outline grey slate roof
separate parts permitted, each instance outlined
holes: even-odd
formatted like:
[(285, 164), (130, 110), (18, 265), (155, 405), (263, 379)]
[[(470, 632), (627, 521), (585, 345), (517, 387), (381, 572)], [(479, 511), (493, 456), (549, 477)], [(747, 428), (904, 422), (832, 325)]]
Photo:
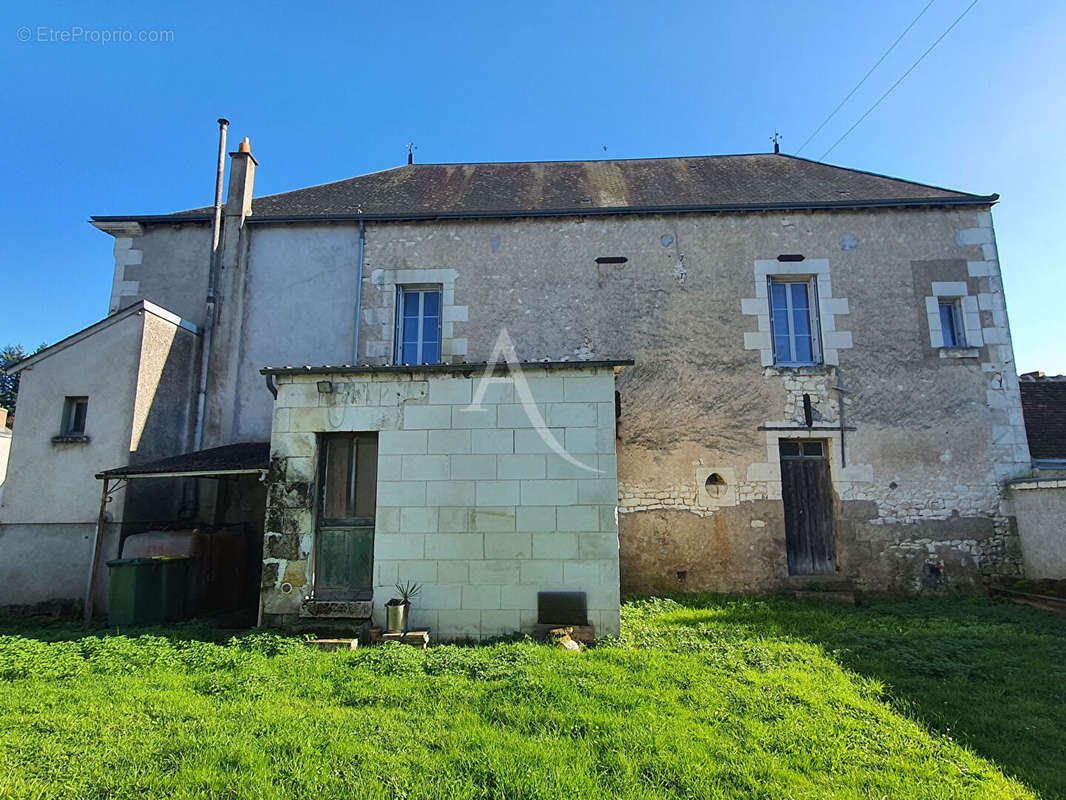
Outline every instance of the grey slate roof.
[[(324, 218), (411, 219), (434, 217), (484, 217), (606, 213), (665, 213), (690, 210), (731, 210), (783, 208), (847, 208), (892, 205), (990, 204), (998, 195), (980, 196), (779, 154), (736, 155), (619, 160), (406, 165), (348, 179), (253, 199), (251, 220)], [(157, 218), (208, 217), (211, 209), (206, 207)], [(149, 219), (153, 217), (94, 217), (94, 221)]]

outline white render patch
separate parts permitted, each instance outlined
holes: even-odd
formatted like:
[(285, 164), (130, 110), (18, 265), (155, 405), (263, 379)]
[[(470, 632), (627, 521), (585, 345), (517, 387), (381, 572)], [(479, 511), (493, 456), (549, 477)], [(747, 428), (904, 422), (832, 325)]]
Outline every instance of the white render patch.
[[(619, 589), (614, 387), (612, 368), (575, 368), (548, 373), (531, 368), (523, 373), (542, 415), (552, 421), (555, 438), (582, 452), (574, 457), (597, 467), (598, 473), (576, 469), (541, 441), (506, 379), (495, 379), (476, 414), (470, 406), (480, 379), (414, 371), (405, 374), (279, 376), (272, 439), (272, 465), (289, 480), (312, 481), (320, 433), (379, 430), (374, 556), (373, 619), (380, 624), (397, 582), (416, 581), (424, 586), (412, 610), (412, 625), (432, 627), (435, 638), (483, 638), (532, 628), (537, 622), (537, 592), (549, 590), (585, 591), (589, 617), (599, 636), (619, 630)], [(279, 508), (290, 524), (299, 527), (300, 550), (290, 558), (266, 557), (263, 563), (276, 564), (276, 579), (263, 590), (263, 611), (268, 614), (296, 614), (308, 593), (314, 568), (312, 508)], [(266, 531), (267, 554), (286, 534)], [(333, 382), (333, 392), (320, 394), (315, 383), (326, 378)], [(270, 495), (282, 502), (290, 495), (275, 484)], [(284, 593), (285, 582), (299, 590)]]
[(820, 326), (822, 361), (829, 365), (839, 365), (839, 350), (853, 348), (852, 332), (837, 329), (836, 317), (849, 314), (848, 298), (833, 297), (829, 259), (808, 259), (798, 262), (781, 262), (775, 259), (756, 259), (754, 263), (755, 297), (741, 299), (741, 314), (757, 317), (757, 331), (744, 333), (744, 350), (759, 350), (762, 366), (772, 366), (774, 362), (770, 318), (770, 306), (767, 283), (770, 276), (808, 276), (816, 279), (818, 295), (817, 300)]
[(127, 236), (119, 236), (115, 238), (113, 249), (115, 264), (112, 290), (109, 305), (109, 314), (113, 314), (131, 302), (139, 295), (139, 281), (130, 281), (125, 279), (125, 269), (127, 265), (138, 265), (142, 263), (143, 250), (133, 248), (134, 238)]
[(454, 268), (426, 268), (421, 269), (374, 269), (370, 277), (371, 288), (377, 292), (377, 304), (372, 303), (373, 293), (364, 291), (363, 297), (367, 298), (362, 314), (362, 321), (370, 331), (376, 328), (379, 332), (377, 339), (369, 338), (363, 346), (363, 356), (368, 359), (384, 359), (390, 363), (394, 357), (397, 296), (398, 286), (416, 286), (441, 285), (441, 360), (446, 363), (452, 357), (465, 357), (469, 351), (467, 339), (456, 337), (455, 324), (468, 322), (468, 307), (455, 305), (455, 289), (458, 273)]

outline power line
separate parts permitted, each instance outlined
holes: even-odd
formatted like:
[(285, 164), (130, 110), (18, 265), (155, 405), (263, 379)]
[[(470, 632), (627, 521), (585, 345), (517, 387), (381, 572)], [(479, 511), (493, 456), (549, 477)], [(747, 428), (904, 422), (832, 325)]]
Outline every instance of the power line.
[(863, 77), (804, 142), (797, 151), (798, 156), (811, 141), (840, 110), (873, 73), (933, 4), (936, 0), (930, 0), (927, 4), (902, 32)]
[(819, 160), (823, 160), (860, 124), (866, 119), (869, 115), (921, 62), (956, 26), (980, 0), (974, 0), (970, 4), (932, 44), (922, 54), (884, 94), (827, 150), (821, 155)]

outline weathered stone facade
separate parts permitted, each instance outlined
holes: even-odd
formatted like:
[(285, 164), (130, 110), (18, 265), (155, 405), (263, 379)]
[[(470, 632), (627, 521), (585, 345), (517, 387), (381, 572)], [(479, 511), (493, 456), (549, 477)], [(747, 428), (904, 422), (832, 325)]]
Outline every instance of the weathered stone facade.
[[(423, 585), (413, 609), (412, 624), (432, 627), (435, 636), (481, 638), (531, 629), (537, 621), (537, 592), (549, 590), (585, 591), (590, 621), (601, 634), (617, 632), (619, 623), (618, 535), (615, 515), (616, 483), (614, 369), (576, 365), (548, 370), (529, 364), (521, 373), (551, 434), (586, 469), (554, 454), (515, 393), (512, 378), (493, 377), (481, 399), (476, 391), (482, 373), (466, 367), (449, 374), (412, 369), (352, 370), (324, 374), (279, 376), (272, 437), (272, 464), (264, 558), (263, 611), (266, 622), (289, 624), (305, 619), (370, 617), (380, 624), (396, 583), (413, 581)], [(322, 434), (340, 431), (379, 431), (373, 601), (344, 603), (317, 601), (313, 598), (316, 462)], [(331, 392), (319, 393), (316, 383), (331, 380)]]
[[(397, 281), (408, 275), (447, 277), (450, 337), (457, 342), (453, 361), (486, 359), (501, 326), (507, 327), (522, 359), (630, 357), (637, 363), (618, 379), (621, 409), (618, 455), (622, 587), (626, 592), (677, 589), (760, 591), (791, 586), (785, 566), (777, 442), (782, 435), (823, 438), (831, 454), (840, 569), (862, 589), (891, 592), (978, 585), (986, 574), (1018, 571), (1018, 542), (1001, 487), (1004, 479), (1027, 474), (1029, 467), (991, 217), (986, 208), (898, 209), (367, 223), (362, 280), (362, 332), (358, 363), (389, 364)], [(355, 288), (350, 278), (358, 226), (246, 225), (251, 281), (245, 302), (249, 335), (232, 343), (240, 369), (229, 428), (242, 438), (263, 438), (269, 433), (270, 401), (257, 370), (265, 363), (346, 363), (350, 357)], [(765, 279), (781, 253), (804, 255), (781, 271), (818, 275), (826, 362), (818, 367), (784, 368), (766, 365)], [(928, 300), (947, 290), (976, 299), (979, 314), (965, 317), (970, 343), (981, 345), (957, 352), (939, 347)], [(297, 275), (337, 277), (335, 281), (291, 281), (284, 304), (270, 286), (293, 278), (291, 265), (301, 251), (314, 257)], [(140, 270), (142, 285), (167, 269), (158, 246), (133, 239), (145, 255)], [(810, 396), (816, 430), (804, 433), (803, 394)], [(839, 399), (845, 397), (844, 467), (841, 462)], [(605, 267), (594, 260), (604, 254), (623, 254), (629, 261)], [(710, 498), (704, 481), (714, 472), (726, 483)], [(323, 344), (324, 329), (339, 334)], [(143, 238), (160, 236), (148, 225)]]

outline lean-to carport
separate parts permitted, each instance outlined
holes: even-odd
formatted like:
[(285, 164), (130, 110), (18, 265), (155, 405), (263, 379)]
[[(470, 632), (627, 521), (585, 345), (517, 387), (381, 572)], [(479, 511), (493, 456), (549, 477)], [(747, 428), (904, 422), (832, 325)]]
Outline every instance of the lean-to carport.
[(93, 550), (87, 582), (84, 610), (84, 621), (87, 626), (93, 617), (95, 588), (103, 541), (106, 507), (114, 493), (125, 486), (128, 480), (174, 478), (220, 478), (245, 475), (258, 475), (261, 480), (265, 480), (269, 462), (270, 444), (261, 442), (228, 445), (189, 453), (138, 465), (132, 465), (104, 471), (94, 476), (103, 482), (94, 539)]

